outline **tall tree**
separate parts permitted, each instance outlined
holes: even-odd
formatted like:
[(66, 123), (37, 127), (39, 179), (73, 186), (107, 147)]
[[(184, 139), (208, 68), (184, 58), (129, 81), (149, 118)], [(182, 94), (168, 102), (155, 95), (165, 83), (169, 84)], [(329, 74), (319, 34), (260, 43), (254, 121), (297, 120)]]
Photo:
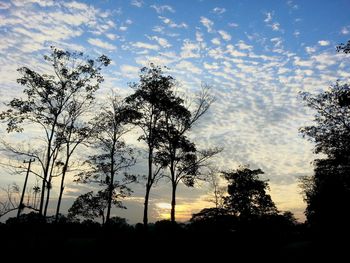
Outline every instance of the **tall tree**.
[(10, 108), (0, 114), (1, 119), (6, 120), (8, 125), (7, 132), (22, 132), (26, 123), (33, 124), (41, 128), (44, 135), (44, 143), (42, 150), (43, 154), (39, 154), (36, 158), (40, 164), (42, 172), (41, 173), (42, 182), (39, 212), (42, 215), (46, 215), (44, 206), (46, 189), (49, 192), (51, 181), (56, 165), (62, 163), (59, 160), (59, 153), (63, 146), (61, 139), (57, 140), (58, 130), (66, 123), (66, 119), (72, 106), (73, 100), (86, 101), (90, 101), (94, 98), (94, 94), (103, 80), (101, 73), (102, 66), (106, 66), (111, 62), (104, 54), (95, 60), (84, 57), (83, 53), (78, 53), (65, 51), (52, 47), (51, 54), (43, 57), (53, 67), (53, 74), (41, 74), (24, 66), (18, 70), (22, 77), (18, 79), (18, 83), (24, 86), (24, 98), (15, 98), (6, 105)]
[(143, 223), (146, 228), (148, 224), (148, 208), (150, 192), (153, 185), (160, 176), (161, 174), (161, 167), (154, 162), (155, 153), (159, 147), (161, 133), (160, 132), (160, 122), (164, 116), (164, 112), (169, 105), (169, 98), (173, 96), (173, 88), (175, 84), (174, 79), (169, 75), (164, 75), (162, 68), (151, 64), (149, 68), (145, 67), (141, 69), (140, 79), (138, 83), (134, 83), (129, 86), (136, 91), (125, 99), (130, 108), (134, 109), (136, 114), (133, 123), (141, 129), (142, 133), (138, 140), (145, 142), (147, 146), (148, 172), (146, 182), (146, 187), (144, 203)]
[(348, 84), (344, 84), (336, 83), (327, 90), (317, 95), (312, 95), (308, 93), (303, 93), (303, 98), (307, 105), (316, 111), (314, 121), (314, 125), (301, 128), (300, 131), (312, 141), (315, 143), (315, 153), (322, 153), (326, 157), (314, 160), (314, 175), (303, 180), (303, 186), (305, 194), (305, 199), (307, 203), (306, 214), (309, 223), (315, 226), (323, 226), (344, 223), (350, 221), (348, 205), (350, 201), (350, 169), (349, 165), (350, 159), (350, 92), (350, 88)]
[(226, 209), (231, 213), (243, 219), (250, 218), (256, 216), (260, 216), (278, 213), (277, 209), (269, 194), (267, 194), (268, 186), (268, 182), (260, 179), (258, 176), (265, 173), (260, 169), (252, 170), (245, 166), (243, 166), (235, 170), (223, 172), (223, 176), (228, 182), (228, 196), (224, 196), (224, 204)]
[[(314, 175), (302, 178), (302, 185), (304, 192), (304, 198), (307, 203), (307, 207), (305, 212), (307, 219), (311, 226), (325, 228), (334, 230), (334, 227), (338, 227), (349, 230), (348, 223), (350, 219), (348, 205), (350, 201), (350, 168), (349, 164), (350, 160), (350, 87), (348, 83), (337, 82), (326, 90), (318, 94), (302, 93), (302, 98), (307, 106), (315, 111), (314, 120), (314, 124), (300, 129), (301, 133), (315, 143), (314, 153), (324, 155), (314, 161)], [(342, 44), (337, 47), (338, 52), (350, 53), (350, 40), (346, 44)]]
[(122, 137), (129, 131), (125, 124), (129, 121), (133, 112), (128, 110), (119, 97), (114, 95), (109, 99), (110, 104), (102, 108), (102, 111), (95, 117), (93, 126), (94, 128), (93, 134), (94, 145), (98, 153), (89, 157), (87, 163), (90, 168), (78, 175), (78, 181), (85, 182), (94, 182), (106, 187), (105, 191), (106, 193), (107, 210), (106, 215), (106, 223), (109, 223), (112, 204), (118, 205), (116, 206), (123, 208), (122, 204), (120, 200), (130, 194), (131, 190), (128, 185), (136, 180), (135, 176), (127, 173), (128, 169), (135, 164), (134, 152), (132, 148), (128, 147)]
[(171, 200), (171, 221), (175, 223), (176, 192), (179, 183), (182, 182), (189, 187), (193, 187), (196, 180), (203, 170), (202, 168), (206, 165), (209, 159), (222, 150), (215, 148), (202, 151), (198, 151), (194, 143), (190, 141), (187, 135), (192, 127), (208, 110), (213, 100), (208, 91), (206, 86), (198, 96), (196, 103), (192, 112), (184, 105), (184, 100), (175, 95), (169, 97), (168, 106), (164, 112), (164, 117), (161, 121), (160, 130), (162, 134), (160, 141), (160, 150), (156, 157), (156, 161), (163, 167), (167, 167), (169, 171), (169, 176), (167, 176), (170, 180), (172, 189)]

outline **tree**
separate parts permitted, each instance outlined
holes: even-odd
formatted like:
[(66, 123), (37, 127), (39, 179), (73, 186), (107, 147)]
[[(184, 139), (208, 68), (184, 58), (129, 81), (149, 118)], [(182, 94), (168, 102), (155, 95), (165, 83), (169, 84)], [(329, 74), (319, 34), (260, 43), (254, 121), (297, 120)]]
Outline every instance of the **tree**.
[(350, 91), (349, 85), (338, 82), (327, 90), (319, 94), (315, 95), (303, 92), (302, 97), (308, 107), (316, 110), (314, 121), (316, 124), (299, 129), (301, 133), (315, 143), (314, 152), (324, 154), (325, 158), (316, 159), (314, 162), (314, 175), (303, 179), (302, 183), (307, 204), (306, 213), (308, 221), (311, 225), (318, 226), (344, 225), (350, 219), (349, 214), (348, 205), (350, 201), (350, 168), (349, 164), (350, 158), (350, 106), (347, 102)]
[(258, 176), (265, 173), (260, 169), (252, 170), (246, 166), (242, 166), (235, 170), (223, 172), (223, 176), (228, 182), (228, 196), (224, 196), (224, 204), (226, 209), (231, 213), (243, 219), (248, 219), (254, 217), (259, 217), (265, 215), (272, 215), (278, 213), (277, 209), (269, 194), (265, 193), (268, 189), (268, 182), (260, 179)]
[(349, 41), (345, 44), (341, 44), (337, 46), (337, 51), (340, 52), (344, 52), (346, 54), (350, 53), (350, 40), (347, 40)]
[(130, 108), (135, 110), (135, 114), (132, 123), (141, 129), (142, 133), (138, 140), (145, 142), (147, 146), (148, 172), (146, 182), (146, 186), (143, 219), (144, 226), (147, 227), (148, 223), (148, 207), (150, 192), (153, 185), (161, 176), (161, 167), (154, 162), (155, 153), (159, 147), (161, 133), (160, 132), (160, 122), (164, 116), (164, 112), (169, 105), (169, 100), (173, 95), (172, 89), (175, 84), (173, 78), (169, 75), (165, 76), (161, 68), (151, 64), (149, 68), (145, 67), (141, 69), (140, 78), (139, 83), (130, 84), (130, 87), (136, 91), (125, 99)]
[[(34, 194), (34, 199), (31, 195), (31, 191), (27, 192), (27, 201), (20, 204), (20, 199), (22, 199), (23, 193), (21, 196), (20, 191), (20, 187), (15, 183), (12, 184), (7, 186), (7, 188), (1, 188), (2, 193), (3, 196), (0, 201), (0, 218), (13, 211), (18, 210), (16, 211), (21, 211), (25, 208), (37, 211), (35, 199), (36, 198), (35, 194), (36, 194), (38, 190), (36, 186), (31, 189)], [(19, 216), (17, 216), (18, 220)]]
[[(41, 172), (36, 174), (41, 177), (42, 183), (39, 210), (40, 214), (46, 216), (52, 177), (63, 167), (68, 167), (68, 163), (62, 162), (59, 156), (60, 152), (65, 146), (64, 141), (58, 134), (60, 130), (65, 130), (64, 125), (71, 125), (72, 122), (67, 121), (70, 117), (71, 112), (77, 113), (71, 108), (78, 107), (76, 105), (88, 104), (93, 100), (95, 91), (99, 88), (99, 84), (104, 80), (100, 72), (103, 66), (107, 66), (111, 61), (103, 55), (96, 59), (96, 60), (85, 58), (82, 53), (73, 53), (52, 47), (50, 56), (44, 56), (44, 59), (52, 65), (53, 71), (52, 75), (38, 73), (31, 69), (23, 67), (18, 70), (22, 77), (17, 80), (19, 84), (24, 85), (24, 98), (15, 98), (6, 105), (10, 108), (0, 114), (0, 118), (7, 121), (7, 132), (23, 132), (25, 124), (34, 125), (41, 128), (44, 144), (40, 147), (40, 151), (35, 151), (28, 157), (34, 157), (39, 161)], [(44, 208), (45, 196), (46, 192), (46, 204)]]
[(224, 206), (224, 197), (226, 193), (227, 187), (220, 184), (220, 175), (217, 171), (212, 169), (209, 173), (208, 176), (207, 180), (209, 183), (210, 197), (206, 200), (214, 204), (216, 209), (222, 209)]
[(106, 187), (106, 198), (107, 204), (106, 223), (109, 223), (112, 203), (123, 209), (124, 207), (120, 200), (131, 194), (131, 190), (127, 185), (136, 181), (136, 176), (127, 173), (128, 169), (135, 164), (134, 152), (132, 148), (128, 147), (122, 138), (129, 130), (125, 125), (129, 121), (131, 113), (119, 97), (114, 95), (109, 100), (110, 104), (104, 107), (93, 120), (94, 124), (93, 139), (94, 147), (97, 149), (98, 153), (89, 157), (89, 159), (86, 163), (90, 168), (78, 175), (77, 181), (84, 182), (94, 182)]
[(195, 108), (192, 112), (184, 105), (184, 100), (175, 95), (170, 96), (168, 100), (168, 107), (165, 108), (164, 117), (160, 121), (160, 134), (160, 148), (156, 156), (155, 161), (163, 167), (167, 167), (169, 171), (169, 175), (165, 175), (170, 179), (172, 189), (171, 202), (171, 222), (175, 223), (176, 190), (180, 182), (189, 187), (193, 187), (196, 179), (203, 172), (202, 168), (206, 166), (208, 160), (222, 150), (218, 148), (209, 149), (200, 151), (196, 149), (196, 145), (188, 139), (187, 134), (195, 123), (206, 113), (213, 101), (212, 97), (208, 94), (208, 88), (203, 88), (202, 92), (198, 95)]
[(68, 211), (68, 217), (72, 219), (72, 218), (83, 217), (83, 218), (93, 220), (100, 217), (102, 218), (102, 223), (105, 224), (105, 211), (108, 205), (108, 201), (107, 199), (108, 193), (105, 191), (99, 191), (95, 196), (92, 191), (87, 193), (79, 196), (74, 202), (71, 207)]

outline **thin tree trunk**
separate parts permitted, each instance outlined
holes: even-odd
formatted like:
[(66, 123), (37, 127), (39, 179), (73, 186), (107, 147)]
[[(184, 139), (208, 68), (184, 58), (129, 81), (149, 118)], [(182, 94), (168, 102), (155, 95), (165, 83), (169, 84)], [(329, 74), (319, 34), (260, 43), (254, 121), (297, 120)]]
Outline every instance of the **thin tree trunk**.
[(54, 132), (56, 127), (57, 121), (57, 116), (55, 116), (54, 123), (53, 122), (51, 133), (48, 139), (47, 151), (46, 156), (46, 162), (44, 172), (43, 180), (42, 185), (40, 202), (39, 213), (41, 215), (43, 215), (44, 202), (45, 192), (45, 187), (47, 183), (48, 185), (47, 178), (49, 175), (51, 159), (51, 153), (52, 141), (54, 136)]
[(146, 189), (146, 191), (144, 205), (144, 211), (143, 220), (144, 228), (147, 229), (148, 227), (148, 210), (149, 196), (151, 187), (150, 187), (147, 182)]
[(115, 161), (114, 157), (116, 149), (117, 137), (117, 133), (116, 135), (117, 129), (118, 128), (114, 126), (113, 141), (113, 145), (111, 151), (111, 164), (110, 177), (110, 181), (108, 187), (108, 203), (106, 218), (106, 223), (109, 223), (110, 219), (110, 215), (112, 203), (112, 198), (114, 187), (115, 165)]
[(66, 160), (66, 164), (64, 165), (61, 181), (60, 187), (60, 191), (57, 205), (55, 218), (55, 222), (59, 221), (58, 220), (59, 213), (60, 209), (61, 203), (62, 198), (64, 189), (64, 184), (65, 176), (67, 169), (68, 160)]
[[(41, 195), (40, 197), (39, 212), (40, 215), (43, 215), (43, 211), (44, 199), (45, 195), (46, 181), (46, 177), (48, 177), (44, 175), (44, 178), (42, 180)], [(46, 170), (44, 173), (46, 174)]]
[(144, 208), (143, 223), (146, 230), (148, 226), (148, 210), (149, 196), (152, 185), (153, 173), (152, 169), (153, 157), (153, 150), (150, 146), (149, 148), (148, 167), (148, 178), (146, 186), (146, 191), (144, 204)]
[(110, 219), (110, 215), (112, 202), (113, 186), (112, 180), (114, 180), (114, 178), (112, 179), (111, 177), (111, 181), (109, 185), (108, 186), (108, 203), (106, 217), (106, 223), (109, 223)]
[(176, 198), (176, 187), (177, 187), (176, 183), (172, 183), (172, 192), (171, 209), (171, 222), (174, 223), (175, 223), (175, 214)]
[(47, 184), (47, 191), (46, 202), (45, 204), (43, 216), (46, 217), (47, 213), (48, 206), (50, 197), (50, 192), (52, 187), (51, 183), (52, 179), (52, 177), (51, 175)]
[(24, 205), (23, 206), (23, 201), (25, 193), (27, 183), (30, 170), (31, 164), (33, 160), (31, 159), (30, 158), (29, 163), (27, 169), (27, 171), (24, 184), (22, 191), (22, 193), (18, 209), (17, 215), (17, 219), (19, 218), (20, 214), (23, 209)]

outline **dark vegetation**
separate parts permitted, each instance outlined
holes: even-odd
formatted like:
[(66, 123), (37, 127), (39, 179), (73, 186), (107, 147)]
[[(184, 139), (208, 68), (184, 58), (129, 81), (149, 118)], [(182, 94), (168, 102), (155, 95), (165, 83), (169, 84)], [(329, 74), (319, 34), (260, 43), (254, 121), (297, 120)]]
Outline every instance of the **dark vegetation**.
[[(337, 82), (327, 90), (319, 94), (302, 93), (301, 97), (307, 106), (315, 111), (314, 125), (300, 128), (301, 133), (315, 143), (315, 153), (322, 153), (321, 157), (314, 161), (314, 174), (300, 179), (307, 207), (305, 213), (308, 221), (299, 224), (290, 211), (279, 211), (268, 193), (269, 183), (259, 177), (264, 171), (245, 166), (217, 171), (211, 165), (210, 160), (222, 150), (218, 148), (200, 149), (188, 136), (194, 126), (205, 114), (214, 100), (205, 84), (194, 100), (185, 99), (176, 92), (176, 83), (172, 76), (164, 74), (163, 69), (154, 65), (141, 69), (140, 81), (129, 85), (135, 92), (124, 99), (113, 94), (96, 115), (91, 117), (96, 92), (103, 79), (101, 70), (111, 62), (106, 56), (93, 60), (80, 53), (72, 53), (53, 48), (51, 55), (44, 58), (53, 65), (54, 75), (42, 75), (27, 68), (18, 69), (22, 76), (18, 81), (24, 87), (24, 96), (19, 99), (15, 98), (8, 105), (8, 110), (1, 113), (0, 118), (6, 122), (8, 132), (22, 132), (26, 125), (37, 125), (44, 134), (42, 144), (23, 148), (3, 142), (3, 149), (12, 156), (31, 159), (22, 166), (16, 166), (17, 172), (35, 176), (39, 183), (28, 190), (25, 182), (22, 193), (16, 184), (4, 190), (6, 197), (0, 204), (0, 217), (17, 210), (17, 217), (9, 218), (5, 224), (0, 224), (0, 247), (8, 253), (21, 251), (20, 257), (39, 252), (41, 255), (109, 259), (116, 251), (144, 259), (152, 253), (166, 255), (165, 260), (224, 260), (228, 258), (236, 259), (283, 262), (311, 261), (317, 258), (329, 259), (336, 262), (345, 257), (350, 231), (350, 84)], [(176, 223), (176, 191), (179, 183), (192, 188), (199, 181), (205, 181), (211, 184), (215, 206), (201, 210), (185, 223)], [(145, 181), (143, 224), (129, 225), (125, 219), (110, 215), (112, 206), (124, 209), (123, 199), (132, 194), (132, 183)], [(153, 186), (159, 181), (168, 181), (171, 185), (171, 209), (170, 220), (164, 220), (148, 223), (148, 210), (149, 196)], [(65, 187), (65, 176), (69, 173), (74, 176), (77, 183), (95, 183), (97, 192), (82, 193), (74, 202), (66, 215), (60, 214), (60, 206)], [(144, 176), (132, 174), (130, 168), (137, 162), (135, 152), (126, 142), (125, 135), (132, 129), (139, 129), (141, 136), (137, 139), (145, 144), (147, 168)], [(55, 215), (46, 215), (54, 177), (60, 177), (59, 196)], [(92, 154), (77, 164), (73, 161), (76, 150), (84, 147), (90, 149)], [(338, 52), (349, 53), (349, 43), (338, 46)], [(220, 177), (226, 184), (219, 184)]]

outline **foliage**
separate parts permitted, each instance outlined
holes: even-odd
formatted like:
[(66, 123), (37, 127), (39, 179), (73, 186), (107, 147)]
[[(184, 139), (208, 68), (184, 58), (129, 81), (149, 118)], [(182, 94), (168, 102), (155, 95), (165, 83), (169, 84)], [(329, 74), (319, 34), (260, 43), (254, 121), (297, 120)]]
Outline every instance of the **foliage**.
[[(323, 154), (323, 158), (316, 159), (314, 162), (314, 175), (307, 177), (301, 178), (301, 185), (304, 191), (304, 198), (307, 203), (307, 207), (305, 212), (309, 223), (316, 228), (321, 227), (332, 228), (336, 226), (340, 227), (344, 227), (350, 219), (348, 205), (350, 201), (350, 168), (349, 164), (350, 158), (350, 89), (349, 84), (337, 82), (325, 91), (315, 95), (308, 93), (302, 93), (302, 98), (307, 106), (315, 111), (314, 120), (314, 124), (300, 129), (302, 134), (315, 143), (315, 153)], [(349, 42), (345, 45), (340, 45), (337, 50), (349, 54)]]
[(345, 44), (341, 44), (337, 46), (337, 51), (340, 52), (344, 52), (346, 54), (350, 53), (350, 40)]
[(68, 217), (70, 218), (81, 217), (85, 219), (93, 220), (97, 218), (102, 218), (103, 224), (105, 220), (104, 212), (108, 205), (108, 199), (106, 191), (99, 191), (95, 196), (92, 191), (87, 193), (79, 196), (74, 202), (71, 207), (68, 211)]
[[(104, 54), (95, 60), (84, 57), (83, 53), (69, 52), (52, 47), (50, 55), (44, 57), (45, 61), (51, 64), (52, 68), (52, 74), (41, 74), (27, 67), (23, 67), (17, 70), (22, 76), (16, 81), (23, 86), (24, 97), (12, 99), (7, 105), (9, 109), (0, 114), (1, 120), (7, 120), (7, 132), (22, 132), (26, 124), (39, 126), (44, 136), (44, 143), (39, 147), (40, 151), (33, 150), (29, 153), (14, 151), (19, 154), (35, 158), (39, 162), (41, 171), (35, 174), (42, 179), (40, 204), (39, 213), (45, 215), (48, 205), (52, 176), (57, 176), (62, 174), (62, 167), (67, 170), (69, 159), (61, 160), (59, 154), (67, 143), (67, 134), (76, 133), (74, 124), (76, 119), (81, 113), (83, 106), (91, 104), (94, 98), (94, 94), (103, 80), (103, 78), (100, 72), (103, 66), (106, 66), (111, 62)], [(78, 129), (77, 134), (86, 134), (86, 130)], [(45, 191), (46, 193), (46, 203), (44, 208)], [(73, 152), (68, 151), (68, 156)]]
[(223, 176), (228, 182), (228, 196), (224, 196), (224, 207), (231, 213), (242, 218), (247, 218), (271, 214), (276, 214), (278, 211), (269, 194), (265, 193), (268, 189), (268, 182), (263, 180), (259, 179), (259, 175), (265, 173), (260, 169), (252, 170), (244, 166), (235, 170), (223, 172)]
[(134, 112), (132, 122), (133, 124), (141, 129), (142, 134), (138, 139), (146, 143), (147, 147), (148, 171), (147, 176), (143, 222), (146, 227), (148, 223), (148, 205), (150, 192), (153, 185), (161, 176), (161, 170), (162, 166), (157, 165), (154, 159), (157, 150), (161, 141), (161, 121), (164, 116), (164, 112), (169, 105), (169, 99), (173, 98), (173, 93), (172, 89), (175, 84), (173, 78), (169, 75), (164, 75), (162, 68), (151, 64), (149, 68), (145, 67), (141, 69), (140, 78), (139, 83), (131, 83), (130, 87), (134, 89), (134, 93), (127, 97), (125, 100), (128, 105)]

